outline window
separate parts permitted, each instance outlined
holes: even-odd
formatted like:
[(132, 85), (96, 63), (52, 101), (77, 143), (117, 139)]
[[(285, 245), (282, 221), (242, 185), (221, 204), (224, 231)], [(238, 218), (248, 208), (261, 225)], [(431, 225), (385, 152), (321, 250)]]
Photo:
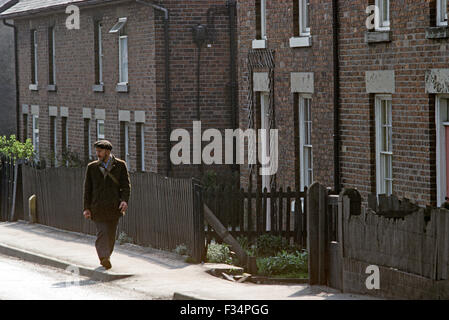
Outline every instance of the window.
[(300, 156), (300, 187), (303, 192), (305, 187), (309, 187), (313, 182), (313, 157), (312, 134), (312, 118), (311, 111), (312, 101), (311, 96), (300, 96), (299, 107), (299, 114)]
[(309, 11), (310, 5), (310, 0), (299, 0), (299, 35), (302, 36), (310, 36), (310, 9)]
[(55, 27), (50, 27), (48, 30), (48, 44), (49, 64), (49, 85), (55, 85), (56, 81), (56, 66), (55, 45)]
[(380, 31), (385, 30), (389, 30), (390, 28), (390, 1), (388, 0), (376, 0), (375, 4), (378, 9), (379, 17), (376, 17), (376, 21), (378, 24), (376, 23), (376, 29)]
[(376, 104), (375, 108), (376, 116), (376, 165), (377, 187), (377, 194), (384, 194), (388, 196), (392, 194), (393, 190), (393, 168), (392, 161), (393, 157), (392, 138), (392, 111), (391, 96), (376, 96), (375, 102)]
[(38, 52), (37, 35), (37, 31), (35, 30), (31, 30), (31, 83), (35, 85), (39, 84), (38, 83)]
[(91, 137), (90, 124), (90, 119), (84, 119), (84, 153), (85, 151), (84, 157), (86, 162), (90, 160), (91, 159), (92, 149)]
[(102, 36), (102, 30), (103, 26), (101, 21), (97, 21), (95, 24), (95, 80), (96, 84), (100, 85), (103, 84), (103, 57)]
[(136, 145), (137, 151), (136, 149), (137, 161), (137, 170), (140, 171), (145, 171), (145, 149), (144, 128), (144, 124), (142, 123), (137, 123), (136, 126)]
[(126, 27), (127, 18), (120, 18), (119, 20), (109, 32), (110, 33), (119, 33), (119, 84), (128, 84), (128, 37)]
[(97, 140), (104, 140), (105, 138), (105, 127), (104, 120), (97, 120)]
[(127, 122), (122, 121), (120, 124), (121, 134), (121, 157), (126, 163), (129, 169), (129, 123)]
[[(68, 139), (69, 141), (68, 132), (67, 117), (62, 117), (61, 121), (61, 140), (62, 154), (63, 158), (68, 158)], [(69, 164), (67, 159), (66, 162), (66, 166), (70, 165)]]
[(39, 116), (37, 115), (33, 115), (33, 146), (37, 157), (39, 157)]
[(437, 96), (436, 103), (436, 123), (437, 155), (436, 159), (437, 171), (437, 205), (440, 206), (449, 198), (449, 96), (447, 95)]
[(51, 166), (53, 167), (57, 166), (57, 126), (56, 117), (51, 115), (50, 120), (50, 140), (51, 160)]
[(22, 142), (26, 142), (26, 141), (28, 137), (28, 114), (23, 114), (23, 138)]
[(256, 23), (257, 33), (256, 38), (260, 40), (265, 40), (267, 39), (266, 26), (266, 0), (256, 0)]
[(437, 0), (437, 26), (448, 26), (448, 14), (447, 5), (448, 1), (446, 0)]

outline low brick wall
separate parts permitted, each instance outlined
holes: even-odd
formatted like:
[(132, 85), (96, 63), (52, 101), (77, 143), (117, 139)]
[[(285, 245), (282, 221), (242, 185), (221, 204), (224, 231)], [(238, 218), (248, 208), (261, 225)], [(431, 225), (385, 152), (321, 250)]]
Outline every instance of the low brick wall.
[(445, 300), (449, 299), (449, 281), (445, 280), (437, 281), (391, 268), (379, 266), (380, 276), (380, 289), (375, 289), (369, 290), (366, 286), (366, 281), (369, 276), (366, 272), (366, 268), (371, 264), (364, 262), (348, 258), (344, 258), (343, 267), (343, 292), (359, 293), (387, 299), (410, 299), (414, 300), (421, 299), (438, 299)]

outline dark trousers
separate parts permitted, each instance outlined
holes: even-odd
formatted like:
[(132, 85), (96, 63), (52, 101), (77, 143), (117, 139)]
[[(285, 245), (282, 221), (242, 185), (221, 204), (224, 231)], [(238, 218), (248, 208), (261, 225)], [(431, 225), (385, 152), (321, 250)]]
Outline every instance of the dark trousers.
[(97, 233), (97, 239), (95, 243), (96, 250), (100, 261), (105, 258), (109, 258), (113, 252), (115, 243), (116, 237), (117, 228), (119, 219), (108, 221), (97, 221), (95, 222)]

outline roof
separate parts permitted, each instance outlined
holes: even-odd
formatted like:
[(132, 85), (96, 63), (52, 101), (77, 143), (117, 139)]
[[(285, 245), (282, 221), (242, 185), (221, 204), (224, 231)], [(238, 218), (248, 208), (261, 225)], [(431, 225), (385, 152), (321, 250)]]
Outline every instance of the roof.
[[(21, 0), (17, 2), (17, 0), (9, 0), (15, 2), (16, 4), (0, 14), (0, 19), (8, 18), (12, 18), (34, 14), (51, 10), (58, 10), (65, 9), (67, 6), (72, 5), (82, 6), (95, 4), (111, 2), (116, 0)], [(7, 0), (0, 0), (0, 3), (5, 2), (10, 2)]]
[(0, 13), (8, 9), (12, 6), (16, 4), (17, 4), (18, 0), (0, 0)]

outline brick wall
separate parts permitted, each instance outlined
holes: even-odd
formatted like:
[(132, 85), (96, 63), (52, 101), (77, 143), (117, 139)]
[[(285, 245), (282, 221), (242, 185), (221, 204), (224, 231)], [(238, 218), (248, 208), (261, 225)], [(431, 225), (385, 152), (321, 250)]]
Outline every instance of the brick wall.
[[(146, 170), (166, 174), (167, 148), (165, 97), (165, 64), (163, 14), (151, 8), (131, 1), (123, 4), (81, 9), (81, 30), (69, 30), (64, 26), (67, 15), (60, 13), (49, 16), (17, 20), (19, 35), (20, 73), (21, 77), (20, 88), (21, 104), (40, 105), (40, 142), (42, 153), (48, 151), (50, 144), (48, 106), (69, 107), (69, 148), (82, 156), (84, 152), (83, 125), (83, 108), (90, 108), (92, 113), (91, 130), (91, 141), (96, 141), (95, 109), (105, 109), (105, 136), (116, 146), (115, 155), (120, 156), (120, 133), (119, 110), (131, 111), (130, 132), (130, 166), (132, 170), (137, 168), (137, 159), (135, 111), (145, 111), (145, 148)], [(171, 129), (191, 128), (196, 116), (196, 68), (197, 50), (192, 37), (191, 27), (198, 23), (207, 24), (206, 12), (210, 6), (225, 3), (221, 1), (198, 1), (181, 2), (177, 1), (163, 1), (162, 4), (170, 10), (170, 45), (172, 98)], [(209, 48), (203, 48), (201, 72), (201, 116), (204, 128), (212, 127), (221, 129), (230, 127), (231, 109), (228, 95), (229, 71), (229, 51), (228, 22), (225, 16), (215, 18), (218, 41)], [(120, 17), (127, 17), (129, 73), (129, 93), (117, 93), (115, 89), (118, 82), (118, 36), (107, 33)], [(104, 93), (93, 92), (92, 87), (95, 83), (94, 36), (94, 19), (101, 19), (103, 23), (103, 65)], [(48, 74), (47, 27), (54, 23), (56, 27), (56, 78), (57, 92), (47, 92)], [(31, 81), (30, 32), (31, 27), (38, 29), (39, 91), (30, 91), (28, 87)], [(174, 175), (191, 175), (195, 171), (174, 168)], [(27, 136), (31, 137), (32, 122), (30, 117)], [(61, 122), (58, 114), (58, 134), (61, 129)]]
[(0, 27), (0, 68), (2, 71), (0, 74), (0, 112), (2, 116), (0, 118), (0, 135), (5, 135), (9, 136), (11, 134), (16, 133), (16, 90), (15, 79), (14, 56), (14, 36), (13, 29), (5, 26), (1, 22)]
[(365, 86), (365, 71), (382, 70), (394, 70), (396, 91), (392, 95), (393, 139), (393, 191), (397, 196), (412, 199), (421, 205), (436, 205), (435, 112), (435, 96), (425, 93), (425, 71), (435, 68), (447, 68), (449, 60), (447, 39), (426, 39), (426, 28), (435, 26), (435, 1), (392, 1), (390, 11), (392, 42), (366, 44), (364, 38), (366, 30), (365, 21), (368, 15), (364, 13), (370, 1), (358, 0), (356, 1), (339, 1), (341, 30), (340, 37), (341, 89), (342, 175), (342, 182), (345, 187), (357, 188), (365, 199), (370, 192), (376, 193), (376, 187), (374, 96), (367, 93)]
[[(311, 21), (312, 47), (290, 48), (289, 39), (294, 36), (294, 24), (293, 1), (282, 0), (282, 1), (267, 1), (267, 28), (268, 48), (275, 51), (274, 99), (276, 126), (279, 131), (279, 169), (276, 179), (278, 187), (289, 187), (299, 189), (299, 151), (298, 108), (295, 96), (291, 91), (290, 76), (292, 72), (313, 72), (315, 90), (312, 96), (312, 109), (313, 125), (312, 138), (314, 157), (314, 180), (328, 186), (333, 186), (333, 98), (332, 11), (331, 1), (311, 0)], [(239, 79), (240, 127), (245, 130), (248, 126), (248, 83), (249, 79), (247, 57), (252, 44), (252, 40), (256, 39), (256, 9), (254, 0), (247, 0), (238, 2), (239, 48)], [(248, 172), (246, 164), (242, 169), (242, 182), (244, 186), (248, 184)], [(261, 111), (257, 111), (258, 119)]]

